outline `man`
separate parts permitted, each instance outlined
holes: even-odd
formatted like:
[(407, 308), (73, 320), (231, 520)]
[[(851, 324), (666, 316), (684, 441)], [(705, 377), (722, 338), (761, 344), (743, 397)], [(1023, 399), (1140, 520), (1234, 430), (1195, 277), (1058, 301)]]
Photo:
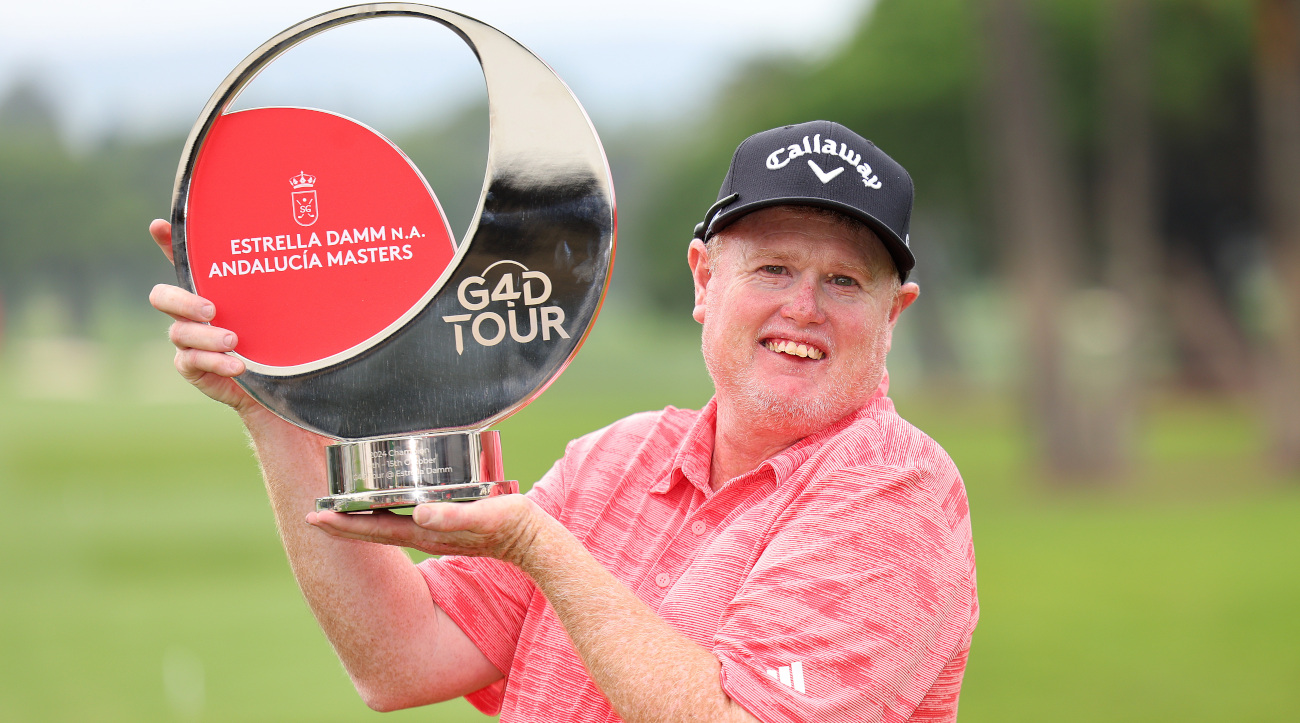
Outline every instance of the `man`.
[[(570, 443), (565, 455), (527, 496), (509, 495), (467, 504), (422, 504), (412, 516), (315, 513), (312, 501), (327, 492), (322, 439), (284, 422), (250, 399), (230, 378), (243, 371), (233, 333), (203, 324), (216, 314), (211, 303), (173, 286), (156, 287), (150, 301), (178, 321), (171, 328), (180, 373), (210, 396), (234, 407), (250, 430), (293, 571), (314, 613), (367, 704), (382, 711), (464, 696), (481, 709), (516, 721), (945, 721), (955, 719), (960, 683), (978, 610), (966, 495), (956, 468), (939, 446), (894, 414), (884, 365), (894, 324), (920, 290), (906, 278), (914, 263), (907, 241), (913, 190), (907, 172), (872, 144), (839, 124), (817, 121), (756, 134), (738, 147), (719, 196), (688, 247), (703, 354), (717, 393), (701, 412), (669, 409), (635, 415)], [(398, 545), (447, 556), (413, 566)], [(156, 220), (150, 232), (169, 254), (170, 228)]]

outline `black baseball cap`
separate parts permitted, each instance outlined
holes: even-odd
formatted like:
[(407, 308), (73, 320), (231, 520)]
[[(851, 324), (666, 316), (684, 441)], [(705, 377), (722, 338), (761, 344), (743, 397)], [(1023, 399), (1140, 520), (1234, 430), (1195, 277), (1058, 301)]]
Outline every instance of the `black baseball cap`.
[(707, 212), (704, 221), (695, 227), (695, 237), (707, 242), (714, 234), (747, 213), (777, 205), (805, 205), (833, 209), (863, 222), (876, 233), (892, 257), (901, 279), (905, 281), (915, 264), (908, 233), (913, 202), (913, 183), (906, 170), (872, 143), (846, 127), (830, 121), (819, 120), (767, 130), (749, 137), (738, 146), (718, 195), (718, 201)]

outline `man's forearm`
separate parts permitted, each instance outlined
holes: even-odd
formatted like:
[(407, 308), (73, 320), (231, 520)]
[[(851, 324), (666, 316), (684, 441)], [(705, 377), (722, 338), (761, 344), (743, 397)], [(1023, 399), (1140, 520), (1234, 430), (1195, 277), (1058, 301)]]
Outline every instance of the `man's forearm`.
[(464, 634), (431, 601), (423, 577), (402, 550), (323, 535), (304, 522), (316, 498), (327, 494), (324, 440), (267, 415), (245, 419), (260, 463), (270, 500), (291, 567), (304, 596), (363, 698), (374, 708), (387, 709), (407, 707), (455, 697), (489, 683), (500, 674), (465, 651), (455, 638)]
[(405, 546), (440, 555), (490, 556), (518, 566), (533, 580), (552, 605), (590, 675), (622, 719), (631, 723), (646, 721), (756, 721), (727, 696), (721, 687), (719, 663), (710, 652), (677, 632), (602, 567), (566, 528), (523, 495), (503, 495), (467, 504), (441, 503), (417, 506), (412, 519), (389, 516), (351, 516), (324, 512), (312, 518), (318, 527), (341, 538)]
[[(175, 320), (168, 332), (177, 349), (175, 364), (180, 375), (209, 397), (235, 409), (247, 426), (259, 459), (282, 540), (302, 592), (363, 696), (374, 707), (387, 709), (458, 696), (499, 679), (500, 674), (446, 615), (429, 601), (423, 578), (401, 551), (364, 545), (319, 534), (303, 522), (314, 522), (314, 500), (326, 493), (324, 439), (284, 422), (252, 398), (234, 380), (246, 370), (243, 362), (229, 354), (239, 342), (235, 333), (209, 323), (217, 316), (213, 303), (177, 286), (158, 284), (150, 293), (150, 304)], [(158, 219), (150, 225), (150, 233), (169, 260), (173, 259), (170, 224)]]
[(677, 632), (612, 575), (558, 522), (542, 514), (534, 532), (516, 563), (532, 578), (555, 610), (590, 675), (623, 720), (633, 723), (644, 721), (752, 721), (757, 720), (727, 696), (720, 684), (720, 665), (711, 652)]

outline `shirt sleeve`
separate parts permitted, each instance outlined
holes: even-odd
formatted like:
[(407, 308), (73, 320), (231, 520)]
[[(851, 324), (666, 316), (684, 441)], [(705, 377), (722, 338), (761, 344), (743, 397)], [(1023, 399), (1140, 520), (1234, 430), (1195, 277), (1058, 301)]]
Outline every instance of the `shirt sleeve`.
[[(722, 687), (733, 699), (766, 723), (805, 721), (909, 721), (936, 682), (954, 673), (954, 662), (964, 662), (975, 614), (973, 559), (965, 507), (956, 519), (933, 491), (962, 484), (955, 470), (937, 486), (924, 484), (918, 471), (892, 468), (858, 468), (838, 471), (797, 498), (778, 520), (768, 544), (723, 617), (713, 648), (721, 663)], [(928, 711), (927, 721), (955, 719), (956, 696), (951, 696), (951, 710)]]
[[(486, 715), (498, 715), (504, 698), (505, 687), (526, 613), (534, 594), (539, 594), (534, 583), (516, 567), (492, 558), (445, 556), (422, 561), (418, 566), (428, 585), (433, 600), (460, 628), (503, 675), (502, 679), (464, 697)], [(558, 517), (563, 498), (562, 461), (557, 461), (543, 478), (526, 495), (553, 517)]]

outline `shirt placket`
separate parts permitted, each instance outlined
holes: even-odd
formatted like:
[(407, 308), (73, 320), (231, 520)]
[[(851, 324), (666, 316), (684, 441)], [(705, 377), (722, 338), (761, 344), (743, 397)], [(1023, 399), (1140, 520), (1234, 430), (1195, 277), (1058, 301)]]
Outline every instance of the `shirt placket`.
[(698, 551), (716, 535), (719, 527), (743, 501), (746, 496), (774, 479), (773, 471), (766, 465), (751, 474), (735, 480), (723, 489), (707, 497), (697, 489), (693, 494), (692, 501), (684, 522), (666, 543), (640, 586), (638, 595), (657, 611), (661, 602), (697, 555)]

